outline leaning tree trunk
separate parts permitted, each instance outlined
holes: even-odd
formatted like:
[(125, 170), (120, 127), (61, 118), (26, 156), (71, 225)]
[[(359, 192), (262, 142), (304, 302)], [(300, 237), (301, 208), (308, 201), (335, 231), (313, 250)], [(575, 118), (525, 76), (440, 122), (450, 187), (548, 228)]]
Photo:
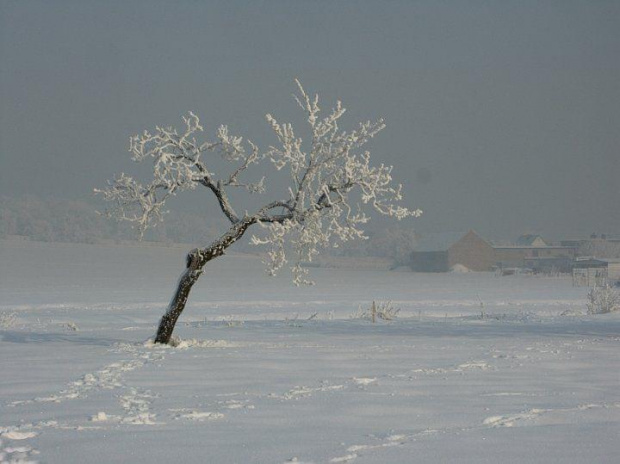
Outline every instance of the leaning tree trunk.
[(230, 246), (242, 236), (250, 225), (256, 222), (255, 218), (247, 217), (240, 220), (231, 227), (228, 232), (221, 237), (206, 248), (192, 250), (187, 257), (187, 267), (179, 279), (174, 295), (165, 313), (161, 319), (155, 338), (155, 343), (169, 344), (174, 328), (179, 317), (184, 309), (191, 290), (193, 286), (203, 272), (203, 268), (209, 261), (223, 255), (226, 249)]

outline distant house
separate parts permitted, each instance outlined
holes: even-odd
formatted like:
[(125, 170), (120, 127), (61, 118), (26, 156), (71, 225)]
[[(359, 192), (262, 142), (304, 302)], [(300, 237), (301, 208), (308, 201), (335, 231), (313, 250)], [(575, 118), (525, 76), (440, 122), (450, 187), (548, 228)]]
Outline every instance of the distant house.
[(608, 282), (608, 263), (604, 261), (592, 258), (584, 259), (576, 260), (573, 266), (573, 270), (572, 274), (573, 278), (573, 286), (605, 286)]
[(461, 232), (439, 233), (418, 237), (416, 249), (411, 255), (410, 265), (413, 271), (422, 272), (449, 272), (457, 263), (473, 271), (490, 271), (495, 263), (494, 251), (493, 246), (474, 231), (471, 230), (465, 233)]
[(459, 264), (473, 271), (489, 271), (499, 268), (529, 268), (539, 272), (552, 271), (570, 272), (575, 255), (575, 248), (568, 246), (550, 246), (539, 236), (521, 236), (516, 245), (505, 246), (493, 245), (474, 231), (463, 233), (439, 233), (419, 237), (416, 249), (411, 255), (411, 267), (413, 271), (422, 272), (446, 272), (451, 270), (455, 265)]
[(568, 246), (543, 246), (537, 245), (531, 246), (516, 245), (512, 246), (498, 246), (494, 247), (495, 252), (496, 264), (499, 268), (512, 267), (525, 267), (540, 272), (555, 270), (563, 272), (569, 272), (576, 254), (575, 248)]
[(620, 259), (614, 259), (578, 258), (573, 265), (573, 286), (602, 286), (608, 284), (613, 285), (620, 281)]
[(610, 282), (615, 284), (620, 283), (620, 259), (604, 259), (608, 264), (608, 277)]
[(577, 249), (589, 241), (585, 239), (574, 239), (566, 240), (566, 239), (560, 241), (560, 245), (563, 246), (571, 247)]
[(614, 245), (616, 244), (620, 244), (620, 236), (617, 235), (601, 234), (600, 238), (597, 234), (592, 234), (589, 238), (583, 239), (573, 239), (569, 240), (565, 239), (560, 242), (560, 245), (565, 246), (571, 246), (577, 248), (590, 246), (588, 247), (594, 248), (601, 245), (610, 244)]
[(517, 240), (516, 243), (517, 246), (536, 247), (544, 247), (549, 246), (540, 235), (525, 234), (520, 236)]

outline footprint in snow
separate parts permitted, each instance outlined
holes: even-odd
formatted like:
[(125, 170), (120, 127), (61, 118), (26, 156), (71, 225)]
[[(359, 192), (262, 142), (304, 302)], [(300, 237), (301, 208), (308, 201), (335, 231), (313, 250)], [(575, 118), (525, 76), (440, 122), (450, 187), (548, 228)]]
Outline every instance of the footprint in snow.
[(372, 378), (366, 377), (361, 377), (359, 378), (353, 377), (352, 380), (356, 385), (361, 386), (367, 386), (373, 384), (377, 382), (377, 378), (376, 377)]
[(175, 418), (177, 420), (189, 420), (201, 422), (205, 421), (209, 421), (222, 419), (225, 417), (223, 413), (204, 411), (200, 411), (188, 409), (174, 409), (176, 410), (169, 410), (173, 412), (178, 412)]
[[(22, 444), (21, 441), (36, 437), (38, 433), (29, 431), (27, 432), (21, 432), (17, 430), (6, 430), (0, 434), (0, 463), (18, 463), (25, 464), (38, 462), (32, 458), (40, 454), (38, 450), (34, 449), (30, 446)], [(10, 443), (16, 441), (21, 443), (16, 444)], [(3, 443), (6, 439), (8, 443)]]

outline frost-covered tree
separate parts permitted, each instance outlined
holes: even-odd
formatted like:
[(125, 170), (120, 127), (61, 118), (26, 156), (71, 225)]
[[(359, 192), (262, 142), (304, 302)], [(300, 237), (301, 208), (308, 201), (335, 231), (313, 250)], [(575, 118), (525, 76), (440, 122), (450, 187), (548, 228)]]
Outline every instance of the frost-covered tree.
[(587, 306), (588, 314), (605, 314), (620, 310), (620, 294), (612, 288), (608, 283), (599, 287), (595, 287), (588, 292), (587, 299), (588, 299)]
[(369, 255), (380, 256), (386, 257), (392, 259), (394, 267), (408, 264), (411, 254), (415, 249), (417, 238), (414, 230), (389, 227), (386, 227), (371, 236), (367, 249)]
[[(368, 206), (380, 214), (402, 219), (408, 216), (419, 216), (422, 212), (397, 205), (401, 198), (401, 186), (392, 184), (392, 166), (371, 166), (369, 152), (361, 148), (385, 127), (383, 119), (361, 123), (353, 130), (342, 130), (338, 123), (346, 111), (340, 100), (325, 117), (320, 112), (318, 96), (312, 97), (306, 93), (300, 83), (296, 80), (299, 93), (294, 98), (305, 113), (309, 127), (308, 137), (305, 141), (295, 133), (291, 124), (278, 122), (270, 113), (266, 118), (278, 142), (263, 152), (252, 142), (231, 134), (226, 126), (219, 127), (212, 141), (199, 141), (197, 137), (203, 130), (198, 117), (190, 111), (183, 119), (184, 127), (180, 131), (172, 127), (158, 127), (152, 132), (146, 131), (130, 138), (130, 151), (135, 162), (149, 161), (153, 163), (153, 176), (149, 183), (141, 183), (124, 173), (109, 181), (107, 188), (95, 191), (112, 204), (105, 213), (119, 220), (132, 222), (141, 236), (147, 228), (162, 220), (166, 200), (184, 191), (202, 187), (218, 201), (219, 208), (230, 224), (227, 232), (207, 246), (191, 250), (187, 256), (186, 267), (180, 278), (170, 304), (162, 318), (155, 339), (156, 343), (169, 343), (176, 323), (185, 306), (191, 290), (208, 262), (220, 256), (253, 225), (263, 232), (252, 237), (252, 244), (267, 246), (267, 270), (273, 275), (289, 263), (295, 285), (310, 283), (300, 262), (311, 261), (321, 248), (364, 237), (362, 226), (370, 219), (364, 211)], [(245, 189), (249, 194), (265, 192), (265, 177), (254, 183), (244, 180), (250, 168), (266, 160), (272, 163), (276, 170), (288, 172), (289, 188), (284, 196), (268, 202), (250, 214), (233, 206), (228, 193), (233, 188)], [(210, 171), (209, 156), (218, 155), (233, 165), (229, 173), (222, 176)]]

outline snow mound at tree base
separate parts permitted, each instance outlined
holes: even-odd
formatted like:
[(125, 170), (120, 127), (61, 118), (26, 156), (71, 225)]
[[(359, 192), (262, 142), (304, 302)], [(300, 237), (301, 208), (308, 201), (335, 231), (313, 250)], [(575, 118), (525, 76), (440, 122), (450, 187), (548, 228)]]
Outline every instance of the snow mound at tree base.
[(243, 347), (246, 345), (225, 340), (208, 340), (184, 339), (174, 336), (171, 339), (169, 344), (156, 344), (151, 338), (144, 343), (145, 348), (158, 348), (162, 349), (171, 348), (178, 349), (201, 348), (234, 348)]

